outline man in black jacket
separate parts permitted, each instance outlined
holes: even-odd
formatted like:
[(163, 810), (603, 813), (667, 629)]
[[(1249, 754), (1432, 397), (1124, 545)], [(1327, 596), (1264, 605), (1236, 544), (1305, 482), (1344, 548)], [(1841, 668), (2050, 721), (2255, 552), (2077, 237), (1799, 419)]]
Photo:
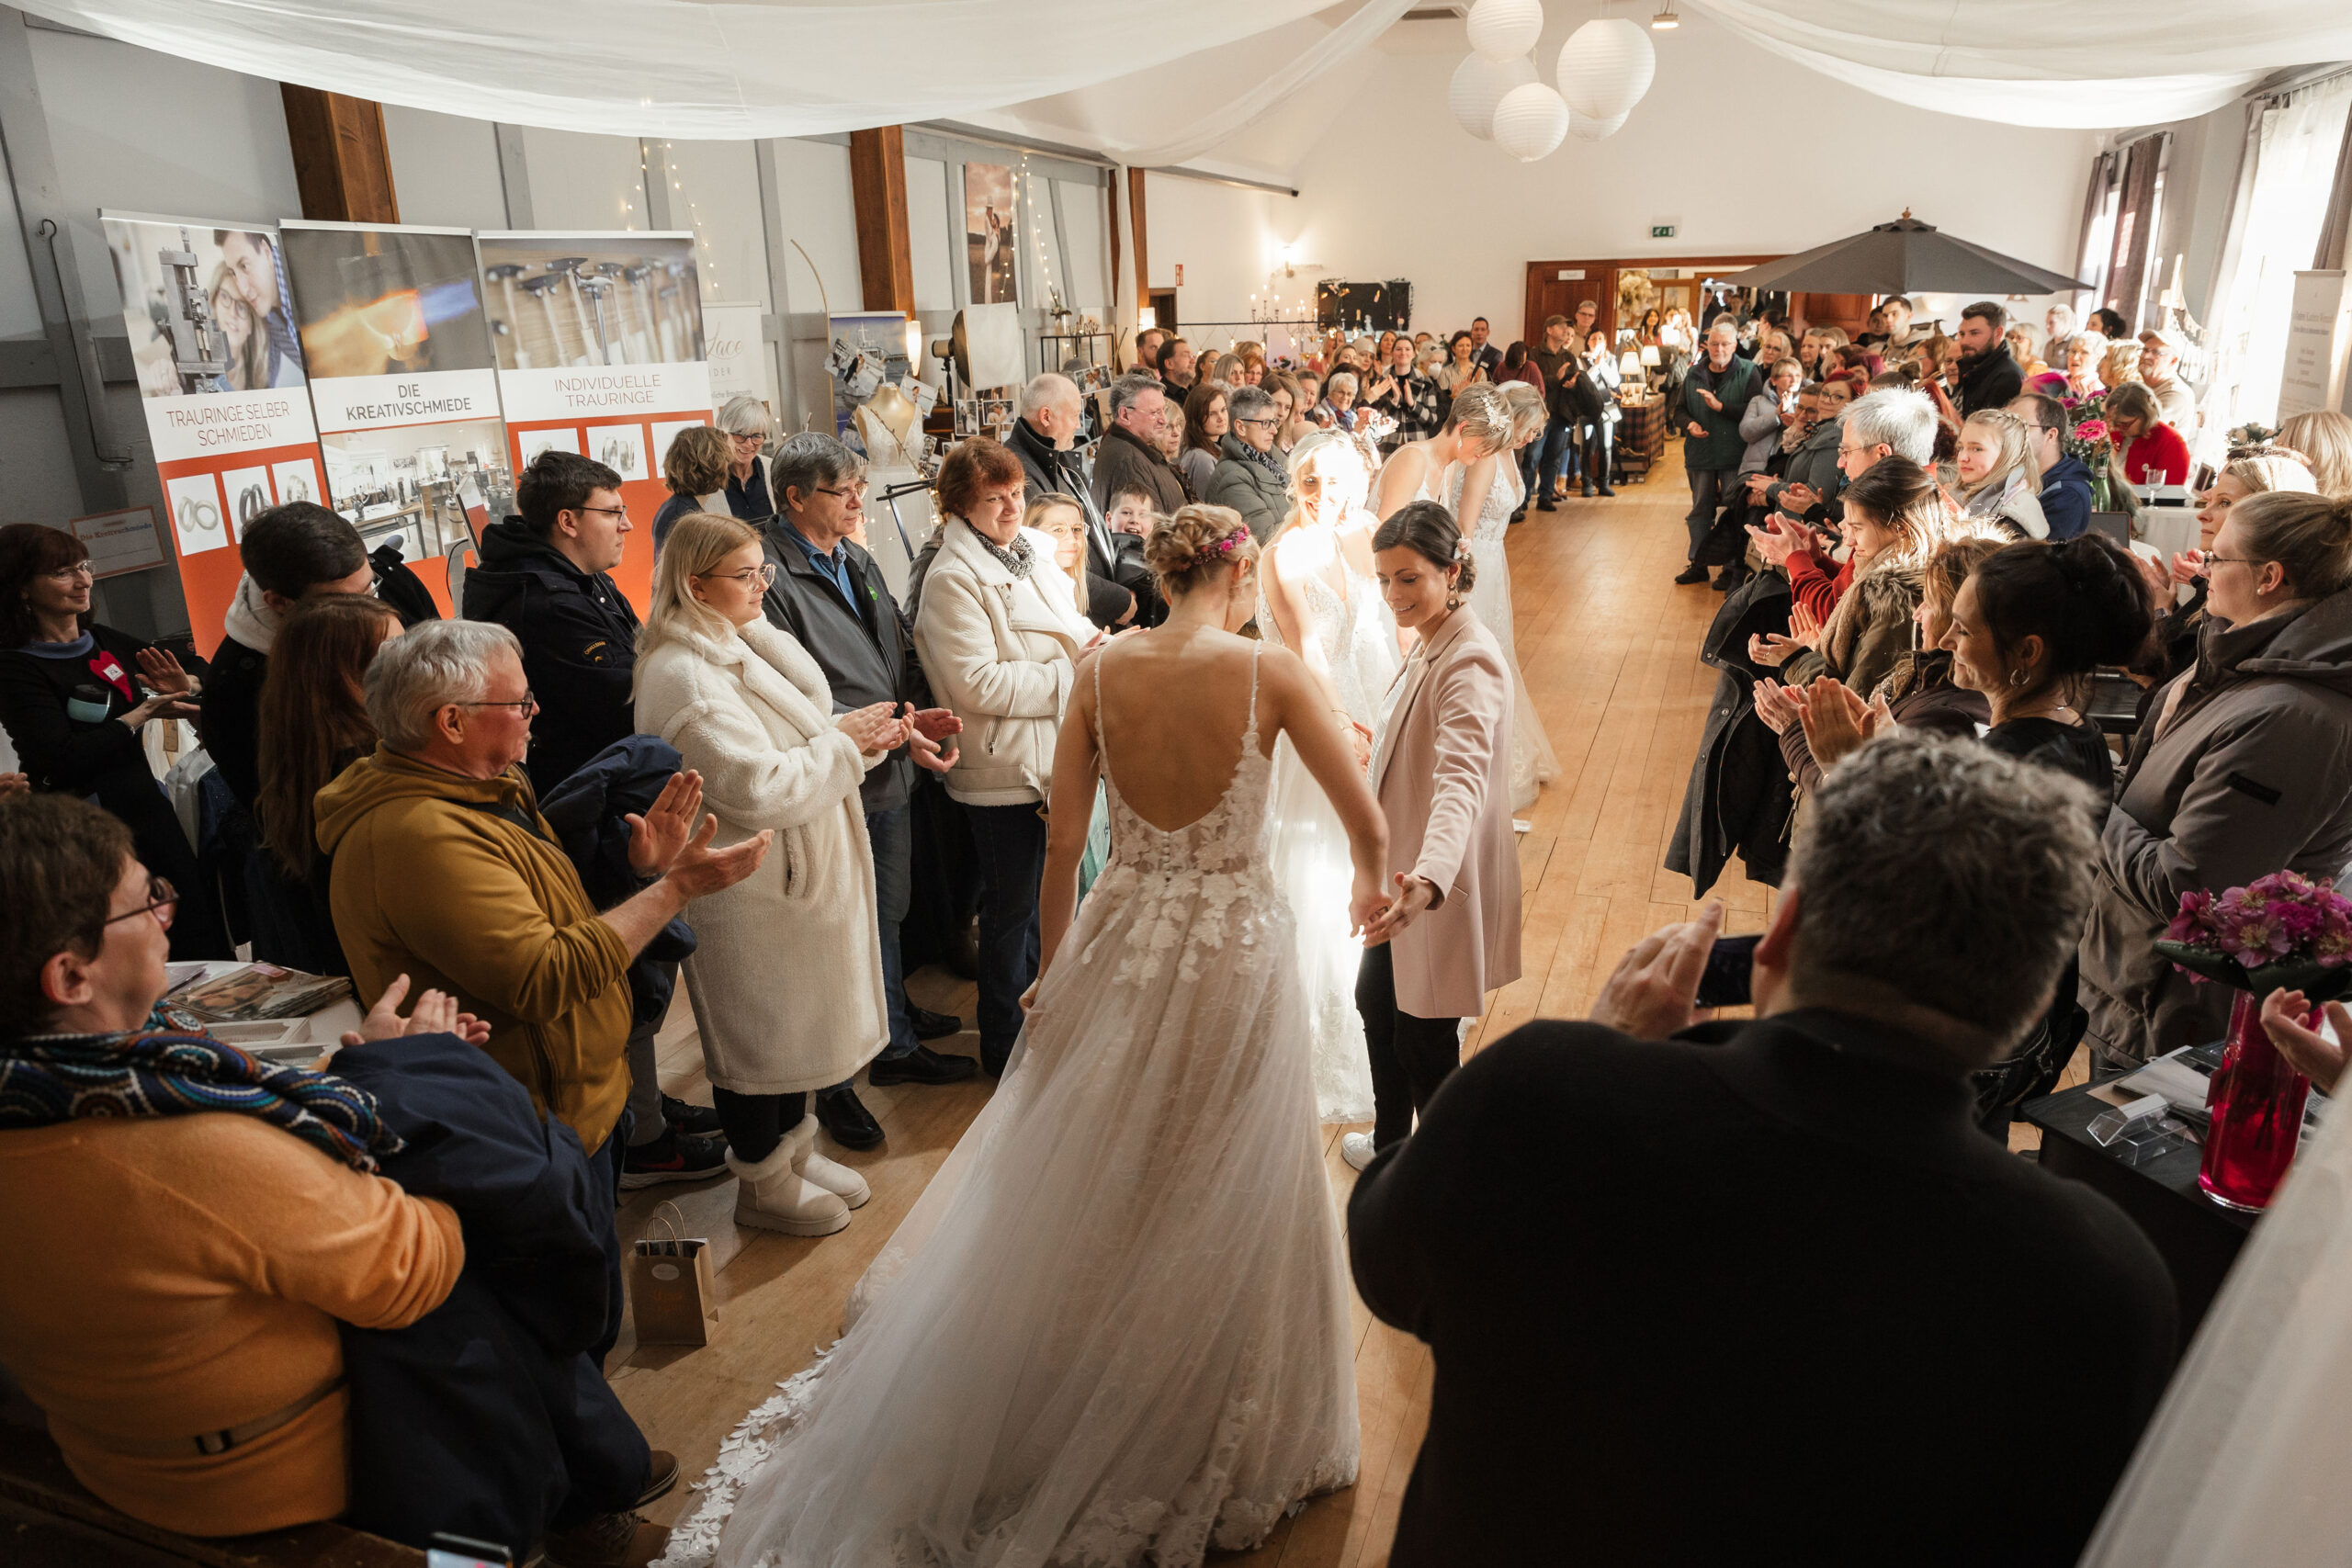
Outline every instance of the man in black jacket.
[(199, 728), (207, 751), (232, 794), (250, 810), (258, 793), (259, 700), (269, 654), (286, 616), (299, 600), (326, 593), (368, 593), (376, 574), (359, 534), (342, 515), (314, 502), (301, 502), (277, 506), (257, 515), (243, 530), (238, 544), (243, 573), (224, 620), (224, 637), (212, 655), (203, 694)]
[(1828, 773), (1797, 837), (1795, 872), (1751, 961), (1756, 1021), (1687, 1030), (1722, 911), (1648, 937), (1618, 965), (1586, 1023), (1536, 1022), (1479, 1053), (1431, 1100), (1414, 1136), (1382, 1152), (1358, 1179), (1348, 1214), (1355, 1281), (1369, 1309), (1432, 1346), (1437, 1371), (1430, 1421), (1388, 1560), (1398, 1567), (1561, 1563), (2073, 1564), (2161, 1393), (2177, 1352), (2175, 1287), (2146, 1237), (2108, 1200), (2015, 1157), (1975, 1128), (1967, 1073), (2003, 1055), (2046, 1007), (2084, 919), (2097, 844), (2089, 795), (2072, 780), (1966, 742), (1902, 731), (1865, 747)]
[(1082, 397), (1075, 381), (1048, 371), (1035, 378), (1023, 388), (1007, 445), (1021, 461), (1026, 477), (1026, 502), (1031, 505), (1051, 493), (1070, 496), (1083, 513), (1087, 541), (1083, 607), (1093, 623), (1107, 629), (1159, 624), (1165, 612), (1149, 570), (1142, 566), (1139, 553), (1123, 558), (1075, 446), (1082, 420)]
[[(1547, 421), (1542, 444), (1534, 506), (1537, 511), (1556, 511), (1554, 487), (1565, 457), (1573, 466), (1579, 461), (1577, 433), (1588, 417), (1588, 383), (1577, 345), (1572, 341), (1569, 319), (1555, 313), (1544, 322), (1544, 344), (1529, 356), (1540, 367), (1544, 378)], [(1589, 475), (1583, 493), (1593, 493)]]
[[(932, 742), (944, 741), (963, 728), (952, 713), (933, 706), (907, 621), (871, 556), (850, 538), (863, 518), (864, 473), (856, 456), (831, 435), (806, 432), (786, 438), (770, 461), (779, 514), (764, 530), (764, 551), (775, 575), (763, 598), (767, 620), (794, 637), (824, 671), (837, 714), (887, 701), (915, 710), (918, 726)], [(912, 845), (910, 795), (918, 767), (939, 761), (936, 746), (904, 748), (865, 773), (860, 792), (873, 855), (889, 1043), (866, 1069), (873, 1084), (947, 1084), (971, 1077), (978, 1066), (970, 1056), (936, 1055), (921, 1042), (961, 1031), (961, 1020), (916, 1008), (904, 994), (900, 929), (910, 905)], [(875, 1146), (885, 1135), (846, 1080), (815, 1095), (817, 1117), (836, 1141), (854, 1149)]]
[[(608, 574), (622, 560), (632, 525), (615, 469), (578, 454), (549, 449), (536, 458), (516, 481), (518, 513), (484, 530), (478, 566), (464, 577), (462, 616), (504, 626), (521, 643), (526, 681), (538, 705), (525, 767), (536, 794), (543, 799), (597, 752), (636, 732), (631, 688), (639, 616)], [(655, 1051), (660, 1019), (633, 1026), (627, 1046), (631, 1073), (630, 1129), (621, 1179), (626, 1188), (697, 1179), (724, 1172), (724, 1148), (716, 1112), (660, 1092)]]
[(1998, 303), (1980, 301), (1964, 306), (1955, 340), (1961, 354), (1957, 376), (1958, 400), (1963, 419), (1984, 409), (2005, 409), (2022, 390), (2023, 372), (2006, 342), (2007, 311)]

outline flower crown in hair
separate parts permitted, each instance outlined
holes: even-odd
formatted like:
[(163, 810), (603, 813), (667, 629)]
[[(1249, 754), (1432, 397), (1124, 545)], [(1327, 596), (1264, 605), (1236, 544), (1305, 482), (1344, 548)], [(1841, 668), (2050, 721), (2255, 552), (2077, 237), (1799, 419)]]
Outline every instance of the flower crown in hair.
[(1204, 549), (1203, 554), (1213, 554), (1222, 559), (1231, 559), (1250, 536), (1246, 525), (1210, 542)]

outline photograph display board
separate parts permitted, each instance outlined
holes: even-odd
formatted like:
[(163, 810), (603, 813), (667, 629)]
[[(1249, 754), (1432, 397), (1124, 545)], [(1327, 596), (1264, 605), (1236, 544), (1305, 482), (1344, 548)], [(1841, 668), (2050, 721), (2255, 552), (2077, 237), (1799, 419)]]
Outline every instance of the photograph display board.
[(392, 543), (449, 614), (442, 557), (471, 547), (488, 523), (513, 511), (513, 478), (488, 320), (483, 310), (472, 238), (465, 230), (287, 221), (283, 242), (332, 505), (355, 522), (370, 551)]
[(622, 493), (638, 528), (613, 579), (640, 612), (649, 605), (652, 560), (651, 517), (669, 494), (660, 477), (669, 438), (685, 425), (710, 423), (714, 408), (699, 278), (692, 233), (505, 231), (479, 236), (480, 275), (496, 358), (498, 382), (518, 469), (541, 449), (571, 450), (604, 462), (623, 475)]
[(1001, 164), (967, 164), (963, 165), (967, 240), (970, 283), (970, 304), (1017, 303), (1017, 227), (1012, 169)]
[(100, 213), (121, 291), (121, 305), (192, 628), (199, 651), (209, 656), (222, 636), (222, 621), (243, 570), (235, 546), (242, 525), (278, 502), (322, 498), (318, 446), (279, 231), (108, 211)]

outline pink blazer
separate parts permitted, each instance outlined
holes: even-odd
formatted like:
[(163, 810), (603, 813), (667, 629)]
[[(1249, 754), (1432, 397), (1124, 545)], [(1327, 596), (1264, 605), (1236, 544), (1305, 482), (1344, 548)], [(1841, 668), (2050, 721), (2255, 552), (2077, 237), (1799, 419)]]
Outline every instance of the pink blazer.
[(1389, 829), (1388, 871), (1428, 878), (1442, 898), (1392, 942), (1398, 1008), (1420, 1018), (1468, 1018), (1481, 1012), (1487, 993), (1521, 976), (1521, 879), (1511, 820), (1509, 782), (1511, 688), (1500, 646), (1466, 606), (1455, 610), (1431, 642), (1418, 648), (1397, 678), (1402, 688), (1385, 723), (1370, 776)]

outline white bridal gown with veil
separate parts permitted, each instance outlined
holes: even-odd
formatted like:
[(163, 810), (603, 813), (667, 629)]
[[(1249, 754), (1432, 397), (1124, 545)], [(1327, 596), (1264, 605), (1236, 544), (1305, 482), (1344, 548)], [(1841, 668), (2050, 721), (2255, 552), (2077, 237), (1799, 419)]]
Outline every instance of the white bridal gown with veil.
[(1449, 468), (1443, 498), (1464, 532), (1470, 535), (1476, 570), (1468, 604), (1500, 645), (1510, 671), (1514, 693), (1510, 775), (1513, 812), (1524, 813), (1536, 804), (1542, 784), (1558, 776), (1558, 761), (1532, 703), (1515, 649), (1513, 611), (1506, 546), (1510, 516), (1525, 495), (1515, 464), (1507, 453), (1495, 458), (1495, 477), (1487, 490), (1477, 519), (1459, 519), (1468, 468), (1461, 464)]
[[(1304, 982), (1312, 1043), (1313, 1078), (1318, 1116), (1324, 1122), (1359, 1122), (1373, 1119), (1373, 1091), (1365, 1041), (1353, 991), (1363, 954), (1361, 940), (1349, 931), (1348, 909), (1353, 873), (1348, 840), (1334, 807), (1286, 738), (1277, 742), (1274, 761), (1272, 857), (1274, 877), (1297, 918), (1299, 973)], [(1340, 555), (1348, 592), (1342, 600), (1319, 575), (1306, 577), (1300, 588), (1340, 704), (1353, 720), (1377, 732), (1382, 702), (1402, 664), (1395, 622), (1374, 581), (1349, 569)], [(1282, 647), (1283, 640), (1261, 588), (1255, 615), (1262, 640)]]
[(1305, 1498), (1353, 1482), (1359, 1437), (1341, 1236), (1313, 1126), (1303, 994), (1290, 962), (1294, 926), (1265, 855), (1271, 761), (1260, 751), (1252, 649), (1250, 710), (1231, 780), (1211, 811), (1172, 832), (1145, 823), (1120, 795), (1117, 753), (1103, 753), (1114, 849), (1053, 963), (1002, 1082), (851, 1297), (843, 1339), (758, 1410), (724, 1444), (699, 1511), (673, 1535), (668, 1562), (830, 1568), (1194, 1566), (1207, 1551), (1250, 1548)]

